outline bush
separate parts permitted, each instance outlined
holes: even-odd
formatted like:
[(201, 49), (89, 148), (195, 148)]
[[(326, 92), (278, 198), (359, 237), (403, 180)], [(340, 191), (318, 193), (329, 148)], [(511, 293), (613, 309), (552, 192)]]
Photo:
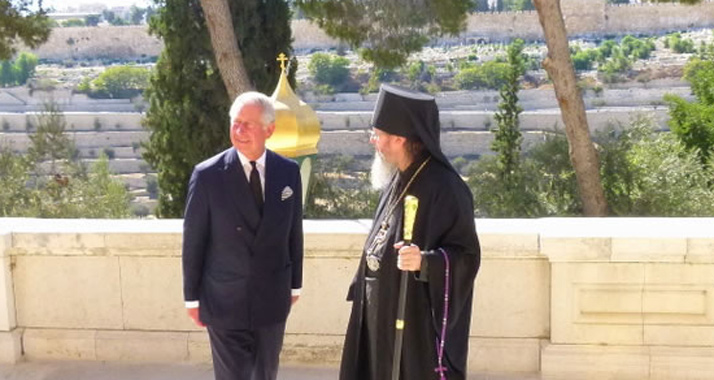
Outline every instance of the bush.
[(147, 187), (146, 189), (149, 195), (150, 200), (151, 199), (158, 199), (159, 190), (158, 186), (158, 182), (155, 176), (147, 176), (147, 180), (146, 181)]
[(13, 61), (3, 61), (0, 65), (0, 84), (5, 87), (6, 86), (25, 85), (32, 76), (34, 75), (36, 67), (38, 64), (38, 59), (36, 55), (27, 52), (23, 52)]
[(115, 158), (115, 150), (111, 148), (106, 148), (103, 150), (103, 154), (110, 160), (116, 159)]
[(631, 58), (635, 60), (642, 59), (649, 59), (651, 52), (655, 50), (655, 45), (652, 39), (638, 39), (632, 36), (628, 35), (621, 40), (620, 46), (624, 55)]
[(120, 180), (113, 178), (108, 166), (108, 158), (104, 155), (89, 167), (79, 161), (77, 151), (69, 137), (65, 133), (65, 123), (64, 118), (55, 105), (48, 105), (43, 113), (37, 117), (37, 131), (30, 136), (30, 144), (27, 154), (18, 155), (6, 147), (0, 148), (0, 186), (3, 190), (0, 194), (0, 216), (63, 218), (121, 218), (130, 216), (129, 201), (130, 197), (124, 185)]
[(586, 49), (584, 50), (577, 50), (572, 56), (573, 63), (574, 67), (577, 71), (581, 71), (592, 70), (595, 62), (599, 60), (600, 55), (599, 50), (595, 49)]
[(506, 83), (506, 77), (508, 70), (508, 64), (504, 62), (489, 61), (480, 65), (470, 64), (465, 62), (461, 64), (460, 70), (454, 77), (454, 82), (457, 88), (467, 90), (479, 88), (498, 89)]
[(148, 69), (134, 66), (115, 66), (107, 69), (91, 83), (89, 97), (100, 98), (116, 98), (127, 99), (138, 95), (142, 93), (144, 89), (148, 87), (150, 71)]
[(602, 181), (612, 214), (620, 216), (714, 216), (714, 189), (710, 182), (714, 172), (711, 167), (701, 165), (696, 152), (690, 151), (671, 134), (655, 132), (652, 128), (652, 122), (645, 119), (639, 119), (634, 121), (630, 127), (619, 133), (613, 127), (598, 138), (601, 149), (600, 155), (602, 162)]
[[(696, 152), (689, 150), (671, 134), (654, 132), (651, 120), (637, 119), (627, 128), (611, 128), (594, 136), (600, 156), (602, 182), (613, 216), (714, 216), (714, 188), (711, 183), (714, 171), (710, 165), (701, 165)], [(575, 174), (569, 159), (567, 139), (561, 134), (548, 135), (544, 141), (522, 156), (522, 163), (516, 177), (519, 181), (509, 187), (496, 176), (497, 168), (496, 157), (485, 157), (470, 167), (468, 182), (474, 194), (475, 211), (479, 216), (500, 217), (525, 217), (582, 215), (582, 208), (577, 189)]]
[(684, 75), (685, 79), (689, 81), (696, 100), (690, 103), (684, 99), (674, 95), (666, 95), (664, 99), (669, 105), (669, 111), (670, 119), (668, 123), (672, 131), (688, 149), (697, 152), (702, 163), (708, 162), (714, 151), (714, 62), (693, 59), (685, 66)]
[(62, 21), (61, 24), (62, 27), (81, 27), (86, 25), (84, 20), (80, 19), (67, 19), (69, 20)]
[(138, 204), (140, 205), (133, 205), (131, 209), (132, 215), (138, 218), (144, 218), (150, 215), (150, 211), (148, 207), (145, 205)]
[(685, 53), (694, 53), (695, 49), (693, 40), (687, 39), (682, 38), (681, 33), (677, 32), (669, 35), (665, 37), (664, 44), (665, 48), (669, 48), (675, 52), (680, 54)]
[(315, 53), (312, 56), (308, 65), (308, 68), (315, 81), (319, 84), (325, 84), (333, 86), (344, 84), (349, 77), (349, 60), (346, 58), (334, 55), (323, 53)]
[(377, 191), (372, 189), (369, 180), (368, 173), (348, 170), (353, 158), (349, 156), (338, 156), (328, 159), (321, 157), (314, 161), (305, 208), (305, 218), (371, 218), (376, 208), (379, 195)]

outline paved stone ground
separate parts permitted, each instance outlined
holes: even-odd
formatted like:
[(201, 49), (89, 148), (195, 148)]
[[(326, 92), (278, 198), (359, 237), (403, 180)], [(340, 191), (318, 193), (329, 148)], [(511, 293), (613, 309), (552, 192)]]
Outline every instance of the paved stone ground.
[[(212, 368), (208, 365), (174, 364), (142, 364), (120, 363), (85, 362), (61, 361), (63, 362), (24, 362), (13, 365), (0, 365), (0, 380), (7, 380), (213, 380)], [(337, 368), (324, 368), (287, 366), (281, 369), (278, 380), (336, 380), (338, 375)], [(539, 380), (540, 376), (534, 375), (508, 376), (498, 375), (471, 375), (468, 380)]]

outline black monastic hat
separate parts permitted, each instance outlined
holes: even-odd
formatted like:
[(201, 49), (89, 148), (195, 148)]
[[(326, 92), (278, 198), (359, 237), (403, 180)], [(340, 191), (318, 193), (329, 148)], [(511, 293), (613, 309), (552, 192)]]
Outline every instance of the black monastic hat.
[(432, 156), (453, 171), (458, 173), (452, 166), (441, 150), (440, 145), (440, 132), (439, 111), (434, 97), (429, 95), (389, 85), (383, 84), (380, 88), (372, 119), (371, 126), (391, 134), (409, 138), (415, 138), (421, 141)]

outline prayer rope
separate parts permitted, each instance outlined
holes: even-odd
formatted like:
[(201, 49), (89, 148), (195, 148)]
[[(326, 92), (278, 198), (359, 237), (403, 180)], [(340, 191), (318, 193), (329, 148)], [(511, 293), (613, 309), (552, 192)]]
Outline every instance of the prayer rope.
[(449, 258), (445, 250), (441, 248), (438, 249), (443, 255), (445, 262), (445, 275), (443, 316), (441, 333), (436, 342), (438, 357), (438, 365), (434, 371), (438, 373), (440, 377), (440, 380), (447, 380), (445, 372), (449, 369), (443, 365), (443, 361), (447, 324), (448, 320), (449, 298), (450, 268)]

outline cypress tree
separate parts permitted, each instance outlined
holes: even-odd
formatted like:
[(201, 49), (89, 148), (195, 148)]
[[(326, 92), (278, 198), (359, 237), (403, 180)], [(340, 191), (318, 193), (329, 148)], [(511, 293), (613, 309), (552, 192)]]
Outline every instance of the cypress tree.
[[(188, 182), (193, 166), (230, 146), (228, 109), (231, 103), (217, 68), (202, 10), (198, 0), (157, 0), (158, 12), (150, 19), (150, 31), (164, 40), (164, 47), (146, 93), (150, 105), (143, 125), (151, 132), (150, 140), (144, 144), (144, 158), (157, 172), (160, 192), (157, 215), (161, 217), (182, 217)], [(285, 0), (236, 0), (230, 2), (235, 34), (247, 69), (256, 90), (270, 94), (277, 83), (280, 68), (275, 58), (281, 52), (291, 55), (290, 11)], [(297, 60), (292, 60), (290, 78), (293, 86)]]
[(520, 79), (525, 70), (522, 52), (524, 44), (523, 40), (517, 39), (509, 45), (507, 52), (507, 61), (509, 65), (506, 77), (506, 82), (500, 90), (501, 101), (498, 106), (498, 111), (495, 115), (498, 127), (494, 130), (495, 138), (491, 149), (498, 154), (498, 158), (500, 173), (504, 181), (508, 182), (518, 172), (520, 157), (522, 136), (519, 127), (519, 115), (523, 110), (518, 103), (518, 93), (520, 86)]

